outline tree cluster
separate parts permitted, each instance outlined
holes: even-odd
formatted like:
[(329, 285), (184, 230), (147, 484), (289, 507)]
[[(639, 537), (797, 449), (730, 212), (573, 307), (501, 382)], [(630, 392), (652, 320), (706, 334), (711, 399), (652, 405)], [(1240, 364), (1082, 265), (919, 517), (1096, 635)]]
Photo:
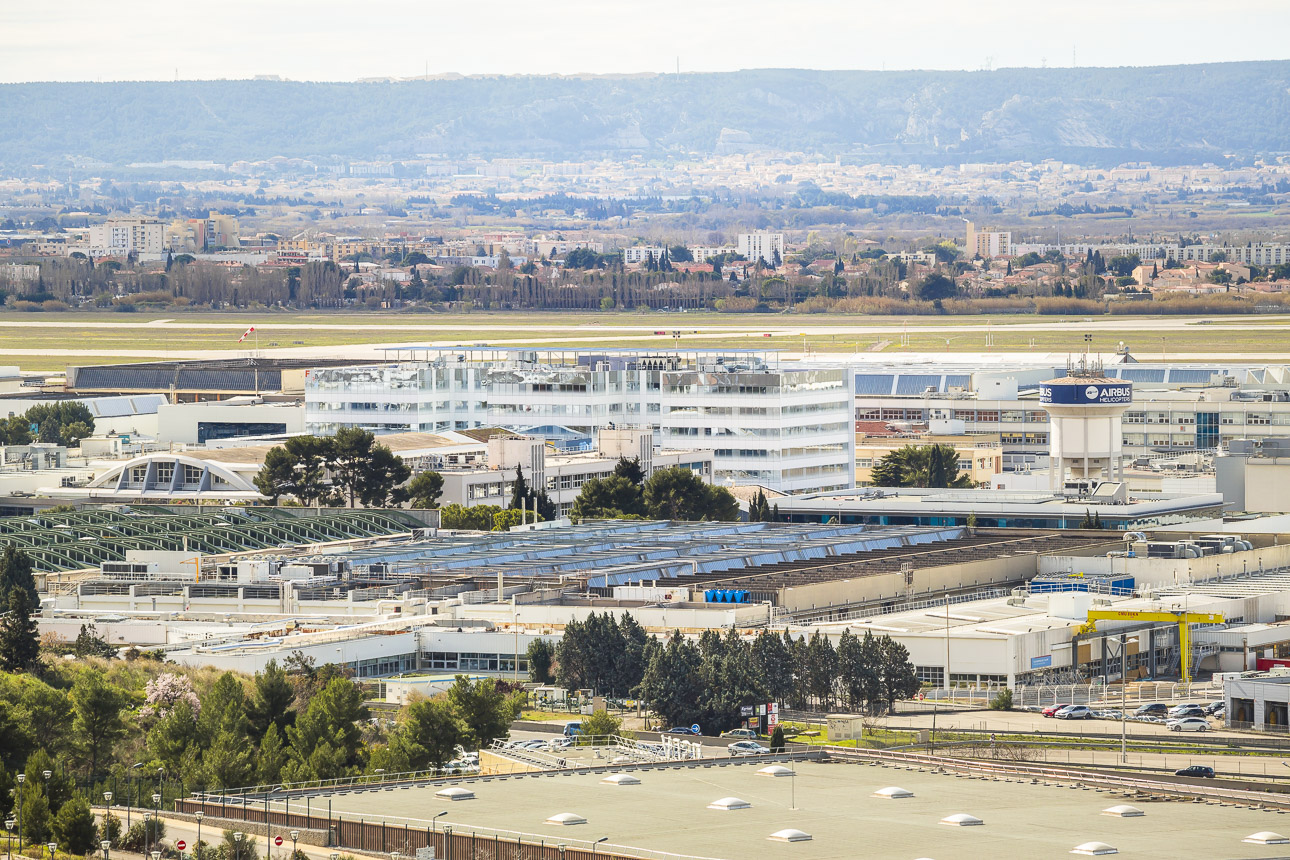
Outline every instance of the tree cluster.
[(707, 732), (723, 731), (740, 725), (740, 707), (775, 702), (796, 709), (831, 710), (839, 706), (858, 712), (881, 713), (890, 710), (896, 701), (913, 695), (920, 687), (905, 647), (886, 636), (879, 638), (866, 631), (863, 639), (845, 630), (836, 647), (818, 631), (809, 639), (764, 631), (749, 642), (730, 629), (724, 637), (709, 629), (694, 643), (675, 632), (665, 645), (653, 644), (639, 694), (668, 725), (700, 724)]
[(613, 474), (605, 478), (594, 478), (585, 482), (573, 505), (572, 516), (581, 519), (616, 518), (630, 517), (692, 521), (733, 521), (739, 518), (738, 502), (727, 489), (706, 483), (690, 469), (678, 466), (659, 470), (645, 480), (638, 459), (628, 460), (620, 458)]
[(871, 483), (876, 486), (891, 487), (944, 488), (971, 488), (973, 484), (970, 474), (960, 474), (958, 469), (959, 455), (952, 445), (938, 443), (923, 446), (906, 445), (884, 456), (871, 470)]
[(748, 517), (750, 522), (780, 522), (780, 517), (778, 505), (770, 506), (764, 491), (759, 489), (749, 506)]
[(402, 503), (407, 497), (407, 490), (400, 486), (410, 477), (410, 468), (386, 446), (376, 442), (373, 433), (355, 428), (343, 428), (330, 438), (306, 435), (292, 437), (283, 445), (272, 448), (266, 455), (264, 465), (254, 482), (257, 489), (275, 503), (286, 495), (305, 505), (354, 506), (359, 503), (370, 508)]

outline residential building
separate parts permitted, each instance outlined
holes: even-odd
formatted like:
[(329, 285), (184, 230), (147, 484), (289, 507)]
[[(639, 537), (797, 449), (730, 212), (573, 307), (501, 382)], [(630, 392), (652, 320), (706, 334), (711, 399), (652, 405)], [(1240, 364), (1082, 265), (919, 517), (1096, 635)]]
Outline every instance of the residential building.
[(141, 257), (156, 257), (164, 252), (165, 229), (159, 220), (143, 218), (113, 218), (89, 228), (86, 246), (87, 252), (93, 256), (122, 256), (133, 253)]
[(309, 432), (329, 434), (342, 427), (360, 427), (377, 432), (437, 432), (485, 427), (525, 428), (546, 425), (562, 426), (589, 435), (595, 430), (623, 425), (650, 428), (659, 447), (686, 451), (712, 450), (714, 484), (759, 484), (783, 493), (852, 486), (855, 480), (850, 373), (840, 366), (782, 369), (772, 354), (755, 351), (606, 351), (592, 354), (573, 350), (462, 350), (422, 348), (395, 351), (414, 360), (383, 365), (315, 370), (306, 383), (306, 427)]
[(751, 262), (759, 260), (769, 264), (776, 264), (784, 259), (785, 251), (784, 233), (750, 233), (737, 235), (737, 252)]
[(622, 249), (625, 264), (634, 264), (658, 261), (666, 251), (666, 248), (659, 246), (633, 246)]
[(879, 429), (890, 426), (883, 422), (873, 422), (880, 426), (863, 428), (857, 421), (856, 442), (856, 485), (869, 485), (872, 481), (872, 470), (884, 457), (905, 446), (951, 445), (957, 453), (959, 472), (970, 477), (976, 487), (991, 487), (1003, 468), (1002, 447), (998, 439), (985, 436), (945, 435), (922, 432), (902, 432)]
[(976, 257), (989, 258), (1013, 255), (1012, 234), (1008, 231), (978, 231), (972, 221), (966, 221), (966, 238), (963, 254), (968, 260)]

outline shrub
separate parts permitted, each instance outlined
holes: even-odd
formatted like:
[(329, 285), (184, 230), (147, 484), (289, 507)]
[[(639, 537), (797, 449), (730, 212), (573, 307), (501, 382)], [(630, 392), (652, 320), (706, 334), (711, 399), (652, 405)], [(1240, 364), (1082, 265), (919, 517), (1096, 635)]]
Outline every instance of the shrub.
[(1004, 711), (1013, 709), (1013, 695), (1010, 688), (1004, 688), (1000, 693), (993, 698), (989, 705), (990, 709)]

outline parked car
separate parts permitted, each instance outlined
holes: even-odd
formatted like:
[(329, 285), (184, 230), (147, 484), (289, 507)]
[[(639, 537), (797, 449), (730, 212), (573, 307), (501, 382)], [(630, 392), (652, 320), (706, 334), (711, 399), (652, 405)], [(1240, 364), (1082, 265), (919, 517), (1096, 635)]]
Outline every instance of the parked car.
[(565, 724), (563, 732), (564, 736), (569, 737), (573, 737), (581, 734), (581, 721), (570, 721)]
[(1176, 718), (1182, 716), (1190, 716), (1190, 711), (1197, 710), (1204, 712), (1203, 706), (1195, 703), (1183, 703), (1175, 706), (1168, 711), (1168, 716)]
[(1041, 714), (1045, 717), (1052, 717), (1059, 711), (1069, 706), (1069, 704), (1054, 704), (1043, 709)]
[(1225, 709), (1225, 701), (1218, 701), (1216, 702), (1212, 702), (1205, 706), (1205, 711), (1209, 714), (1214, 714)]
[(1179, 709), (1175, 709), (1170, 712), (1170, 718), (1175, 719), (1189, 717), (1199, 717), (1203, 718), (1209, 715), (1204, 708), (1198, 706)]
[(756, 732), (750, 729), (735, 729), (720, 733), (722, 737), (755, 740), (758, 736)]
[(1056, 712), (1052, 715), (1057, 719), (1070, 720), (1085, 720), (1093, 718), (1092, 710), (1087, 705), (1070, 705)]
[(1138, 707), (1133, 713), (1134, 717), (1163, 716), (1168, 712), (1168, 706), (1162, 703), (1152, 703)]
[(559, 737), (547, 741), (546, 745), (548, 749), (554, 751), (568, 748), (574, 744), (573, 738), (567, 737)]
[(1209, 730), (1209, 724), (1206, 719), (1199, 717), (1183, 717), (1185, 718), (1171, 719), (1166, 724), (1166, 728), (1172, 731), (1178, 732), (1185, 731), (1193, 731), (1204, 732)]
[(748, 756), (769, 753), (770, 750), (753, 741), (740, 741), (728, 745), (728, 751), (731, 756)]
[(683, 727), (673, 727), (663, 732), (666, 734), (684, 734), (686, 735), (699, 734), (693, 731), (691, 727)]
[(1174, 775), (1187, 777), (1210, 778), (1214, 778), (1215, 772), (1212, 767), (1200, 765), (1194, 765), (1174, 771)]

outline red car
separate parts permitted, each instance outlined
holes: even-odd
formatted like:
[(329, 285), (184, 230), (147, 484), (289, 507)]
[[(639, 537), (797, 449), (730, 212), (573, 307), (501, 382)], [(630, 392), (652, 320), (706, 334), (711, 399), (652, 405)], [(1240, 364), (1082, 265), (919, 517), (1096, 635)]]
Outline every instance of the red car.
[(1043, 717), (1053, 717), (1056, 713), (1058, 711), (1068, 706), (1067, 704), (1054, 704), (1054, 705), (1046, 707), (1041, 712)]

